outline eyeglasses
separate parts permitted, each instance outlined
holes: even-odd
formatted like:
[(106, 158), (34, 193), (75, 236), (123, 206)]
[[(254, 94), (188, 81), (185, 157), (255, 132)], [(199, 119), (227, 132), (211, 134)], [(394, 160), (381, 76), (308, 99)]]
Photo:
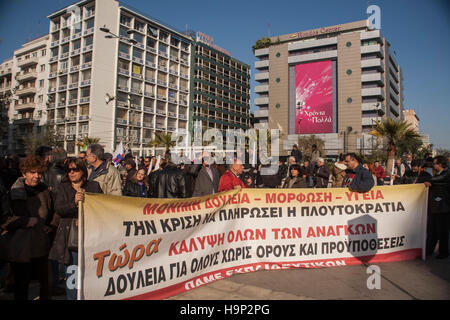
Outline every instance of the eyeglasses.
[(79, 172), (82, 170), (80, 168), (76, 167), (74, 168), (68, 168), (68, 173), (71, 173), (72, 171), (75, 172)]

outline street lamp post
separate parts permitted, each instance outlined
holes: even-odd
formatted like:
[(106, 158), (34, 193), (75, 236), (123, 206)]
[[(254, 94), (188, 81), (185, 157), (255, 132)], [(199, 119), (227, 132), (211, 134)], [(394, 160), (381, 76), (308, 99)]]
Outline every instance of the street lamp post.
[[(138, 42), (134, 39), (129, 38), (112, 33), (109, 28), (107, 28), (105, 24), (104, 26), (99, 28), (99, 30), (105, 33), (106, 33), (105, 38), (110, 39), (116, 39), (123, 40), (130, 43), (131, 44), (137, 44)], [(130, 144), (131, 140), (131, 128), (130, 126), (132, 122), (130, 120), (129, 122), (127, 142), (128, 148), (131, 150)], [(113, 148), (115, 148), (116, 142), (116, 132), (114, 129)], [(131, 99), (129, 95), (128, 97), (128, 104), (130, 110), (131, 108)], [(131, 29), (127, 31), (127, 34), (130, 35), (134, 33), (135, 32)]]

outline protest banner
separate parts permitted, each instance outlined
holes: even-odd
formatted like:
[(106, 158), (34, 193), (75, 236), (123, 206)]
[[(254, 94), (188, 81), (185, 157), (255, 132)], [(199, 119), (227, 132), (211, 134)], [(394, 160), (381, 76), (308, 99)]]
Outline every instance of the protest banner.
[(426, 187), (422, 184), (376, 187), (366, 193), (356, 193), (344, 188), (332, 189), (238, 189), (200, 198), (180, 199), (159, 199), (122, 197), (93, 194), (87, 194), (85, 198), (84, 211), (80, 212), (79, 261), (79, 299), (163, 299), (236, 274), (261, 270), (274, 270), (296, 268), (315, 268), (406, 260), (424, 257), (427, 197)]

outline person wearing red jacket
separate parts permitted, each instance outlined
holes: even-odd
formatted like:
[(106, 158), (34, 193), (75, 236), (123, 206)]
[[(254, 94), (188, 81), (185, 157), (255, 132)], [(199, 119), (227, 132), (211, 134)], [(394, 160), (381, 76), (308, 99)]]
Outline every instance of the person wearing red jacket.
[(230, 190), (238, 188), (248, 188), (239, 177), (240, 174), (242, 174), (244, 167), (241, 161), (237, 159), (234, 159), (234, 162), (230, 169), (228, 170), (221, 176), (219, 184), (219, 190), (217, 191), (221, 192)]
[(379, 161), (375, 161), (374, 166), (375, 174), (377, 181), (377, 185), (384, 185), (384, 180), (386, 176), (386, 174), (384, 168), (380, 165)]

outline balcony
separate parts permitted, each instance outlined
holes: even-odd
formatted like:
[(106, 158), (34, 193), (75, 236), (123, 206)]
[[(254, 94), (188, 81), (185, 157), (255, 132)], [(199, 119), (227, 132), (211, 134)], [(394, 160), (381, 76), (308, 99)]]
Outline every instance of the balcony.
[(57, 88), (55, 87), (53, 88), (49, 88), (48, 93), (55, 93), (57, 90)]
[(187, 115), (183, 114), (179, 114), (179, 119), (186, 120), (187, 120)]
[(72, 40), (74, 40), (80, 38), (82, 33), (80, 32), (77, 33), (73, 35), (72, 36)]
[(127, 69), (118, 68), (118, 73), (119, 75), (130, 76), (130, 71), (126, 70)]
[(17, 62), (17, 66), (21, 68), (24, 67), (35, 64), (38, 64), (39, 60), (38, 57), (31, 57), (27, 59), (21, 59), (21, 60)]
[(154, 93), (150, 92), (144, 92), (144, 96), (147, 97), (154, 98), (155, 97)]
[(64, 75), (68, 73), (68, 69), (63, 69), (59, 71), (58, 74), (60, 75)]
[(70, 41), (70, 39), (71, 41), (70, 36), (63, 38), (60, 43), (61, 45), (66, 43)]
[(67, 122), (76, 122), (77, 118), (77, 116), (71, 116), (67, 118)]
[(374, 73), (370, 74), (362, 74), (361, 76), (361, 80), (363, 83), (366, 82), (376, 82), (379, 84), (384, 85), (384, 79), (381, 74), (382, 73)]
[(50, 47), (55, 47), (59, 45), (60, 41), (58, 40), (54, 40), (56, 41), (52, 41), (50, 44)]
[(17, 125), (21, 125), (34, 124), (36, 120), (35, 120), (32, 118), (23, 118), (21, 119), (14, 119), (14, 124)]
[(129, 54), (123, 52), (119, 52), (119, 57), (124, 58), (128, 60), (131, 60), (131, 58)]
[(59, 102), (57, 103), (57, 107), (60, 108), (60, 107), (65, 108), (66, 104), (66, 102), (64, 101)]
[(156, 126), (157, 129), (163, 129), (164, 130), (166, 126), (164, 125), (166, 124), (157, 123)]
[(184, 66), (189, 66), (189, 61), (188, 61), (184, 59), (180, 59), (181, 64), (186, 65)]
[(261, 98), (255, 98), (254, 100), (254, 104), (257, 105), (268, 105), (269, 103), (269, 98), (267, 97), (263, 97)]
[(167, 87), (167, 82), (160, 80), (156, 81), (159, 83), (157, 84), (165, 87)]
[(48, 109), (54, 109), (56, 106), (56, 104), (54, 103), (48, 103), (47, 108)]
[(269, 80), (269, 72), (263, 72), (259, 73), (256, 73), (254, 76), (254, 80), (257, 81), (265, 80)]
[(256, 110), (254, 113), (254, 117), (257, 118), (267, 118), (269, 117), (269, 113), (267, 109), (263, 109), (261, 110)]
[(189, 79), (189, 75), (181, 73), (180, 72), (180, 76), (185, 79)]
[(171, 131), (172, 132), (176, 131), (176, 126), (171, 125), (173, 126), (168, 126), (167, 129), (167, 131)]
[(70, 69), (71, 74), (73, 72), (78, 72), (80, 68), (80, 65), (74, 65), (76, 66), (72, 66)]
[(87, 79), (80, 82), (80, 87), (82, 87), (87, 86), (91, 84), (91, 79)]
[(167, 74), (168, 70), (166, 66), (160, 66), (162, 65), (158, 66), (158, 70), (163, 71), (161, 72), (166, 72)]
[(83, 48), (83, 53), (86, 52), (91, 51), (93, 48), (93, 44), (91, 44)]
[(180, 100), (180, 105), (187, 106), (188, 106), (188, 102), (185, 100)]
[(361, 46), (361, 54), (377, 53), (378, 56), (382, 58), (384, 57), (384, 54), (382, 48), (380, 44), (373, 44), (375, 45), (371, 45)]
[(262, 48), (264, 49), (259, 49), (255, 50), (255, 57), (268, 56), (269, 54), (269, 48)]
[(374, 87), (376, 88), (362, 88), (361, 93), (362, 91), (362, 96), (365, 97), (371, 96), (382, 97), (383, 100), (385, 97), (383, 88), (379, 87)]
[(152, 123), (150, 122), (143, 122), (143, 126), (147, 128), (153, 129), (154, 127)]
[(159, 51), (159, 55), (167, 58), (168, 56), (169, 55), (165, 52), (161, 51)]
[(177, 118), (177, 113), (172, 111), (173, 112), (169, 111), (168, 113), (169, 117), (176, 118)]
[(146, 50), (155, 54), (157, 53), (157, 50), (154, 48), (148, 46), (147, 45)]
[(360, 110), (365, 111), (377, 112), (381, 115), (384, 115), (385, 111), (385, 106), (382, 104), (378, 104), (378, 107), (376, 102), (372, 102), (368, 103), (362, 103), (362, 109)]
[(142, 95), (142, 91), (141, 89), (131, 88), (131, 93), (137, 94), (138, 95)]
[(71, 105), (76, 105), (78, 101), (78, 99), (72, 99), (68, 101), (68, 105), (70, 106)]
[(128, 93), (130, 91), (129, 87), (124, 86), (120, 85), (118, 85), (118, 90), (123, 91)]
[(370, 31), (366, 32), (364, 31), (360, 33), (360, 39), (362, 40), (375, 39), (379, 39), (380, 37), (380, 30), (373, 30), (375, 31)]
[(66, 53), (62, 53), (60, 56), (60, 59), (64, 59), (68, 57), (69, 56), (69, 52), (64, 52)]
[(14, 108), (16, 109), (14, 110), (20, 111), (18, 110), (23, 110), (35, 108), (35, 103), (33, 102), (27, 102), (29, 103), (16, 104)]
[(141, 58), (136, 57), (132, 57), (132, 59), (133, 61), (138, 63), (140, 64), (144, 64), (144, 60)]
[(78, 82), (74, 83), (72, 83), (68, 85), (68, 89), (70, 90), (71, 89), (77, 88), (78, 86)]
[(21, 81), (32, 79), (36, 79), (37, 77), (37, 72), (35, 71), (30, 72), (21, 74), (19, 74), (16, 78), (16, 80)]
[(154, 84), (156, 84), (156, 79), (154, 78), (150, 78), (146, 77), (145, 80), (147, 82)]
[(256, 93), (269, 92), (269, 85), (258, 85), (254, 87), (254, 92)]
[(76, 136), (75, 134), (68, 134), (70, 135), (66, 135), (66, 141), (74, 141)]
[(89, 103), (90, 101), (90, 97), (82, 97), (81, 99), (80, 97), (80, 102), (78, 103), (82, 104), (85, 103)]
[(391, 101), (390, 105), (390, 109), (391, 113), (393, 113), (397, 118), (399, 115), (399, 107), (393, 103)]
[(254, 64), (255, 69), (268, 68), (269, 66), (269, 60), (264, 60), (262, 61), (256, 61)]
[(368, 68), (377, 67), (379, 71), (380, 70), (383, 70), (384, 72), (384, 65), (381, 59), (380, 58), (376, 58), (374, 59), (362, 60), (361, 63), (361, 68)]
[(92, 61), (88, 62), (87, 62), (81, 65), (81, 68), (82, 70), (90, 68), (92, 65)]
[(398, 93), (399, 95), (400, 89), (399, 91), (399, 87), (397, 83), (392, 77), (391, 75), (389, 81), (390, 84), (393, 88), (397, 95)]
[(180, 91), (185, 92), (183, 93), (187, 93), (188, 92), (188, 88), (182, 87), (180, 87)]
[(156, 64), (152, 62), (148, 61), (146, 61), (146, 66), (156, 69)]
[(36, 88), (34, 87), (25, 87), (27, 88), (23, 88), (16, 91), (16, 95), (20, 96), (29, 94), (36, 93)]
[[(63, 118), (57, 118), (56, 120), (56, 124), (60, 124), (65, 122), (65, 119)], [(62, 134), (58, 133), (60, 136), (64, 134)]]
[(154, 113), (154, 108), (148, 107), (143, 106), (145, 107), (143, 108), (144, 112), (150, 113)]
[(157, 109), (156, 112), (157, 115), (160, 115), (165, 116), (166, 115), (166, 111), (164, 110)]
[(179, 74), (177, 71), (173, 70), (169, 70), (169, 73), (173, 75), (178, 76)]
[(62, 85), (58, 87), (58, 91), (63, 91), (67, 90), (67, 85)]
[(373, 126), (375, 125), (377, 120), (381, 120), (381, 118), (379, 117), (363, 117), (362, 120), (362, 126)]
[(157, 99), (165, 101), (168, 99), (166, 97), (161, 95), (157, 95)]
[(50, 63), (54, 62), (58, 60), (58, 56), (56, 56), (58, 55), (54, 56), (49, 59), (49, 63)]
[(141, 80), (143, 79), (143, 76), (140, 74), (139, 74), (132, 72), (132, 74), (131, 74), (133, 78), (135, 78)]
[(89, 120), (89, 116), (87, 115), (82, 115), (80, 116), (79, 117), (79, 121), (85, 121)]
[(94, 27), (91, 28), (83, 32), (83, 35), (88, 35), (93, 33), (94, 31)]
[(178, 89), (178, 86), (175, 84), (169, 83), (169, 87), (176, 90)]

